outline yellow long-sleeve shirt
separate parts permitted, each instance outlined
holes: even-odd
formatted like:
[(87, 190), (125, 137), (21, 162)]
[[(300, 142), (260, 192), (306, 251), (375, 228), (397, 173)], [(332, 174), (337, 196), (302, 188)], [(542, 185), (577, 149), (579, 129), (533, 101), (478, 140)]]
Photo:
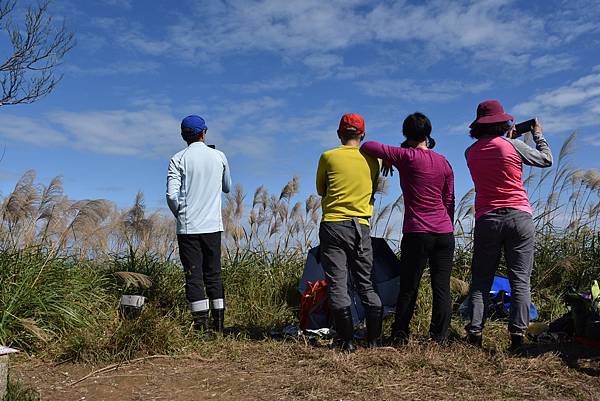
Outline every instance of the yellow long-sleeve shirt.
[(378, 160), (360, 151), (358, 147), (343, 145), (325, 152), (320, 156), (316, 179), (317, 192), (322, 198), (323, 221), (342, 221), (357, 217), (361, 224), (368, 224), (368, 218), (372, 217), (374, 200), (373, 194), (376, 187), (379, 174), (379, 165)]

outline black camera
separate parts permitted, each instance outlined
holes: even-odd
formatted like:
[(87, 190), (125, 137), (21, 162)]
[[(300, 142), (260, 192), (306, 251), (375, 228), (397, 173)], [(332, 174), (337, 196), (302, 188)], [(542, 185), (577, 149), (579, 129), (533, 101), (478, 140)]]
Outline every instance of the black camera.
[(515, 127), (516, 134), (515, 137), (521, 136), (523, 134), (528, 132), (532, 132), (536, 123), (536, 119), (534, 118), (521, 123), (516, 124)]

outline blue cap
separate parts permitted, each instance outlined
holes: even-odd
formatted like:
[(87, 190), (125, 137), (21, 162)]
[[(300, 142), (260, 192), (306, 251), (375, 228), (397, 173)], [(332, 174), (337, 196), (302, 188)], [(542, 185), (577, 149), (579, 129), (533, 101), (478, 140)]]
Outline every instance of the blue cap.
[(206, 129), (208, 129), (204, 119), (202, 117), (195, 115), (191, 115), (184, 118), (181, 123), (181, 129), (193, 129), (195, 133), (197, 133)]

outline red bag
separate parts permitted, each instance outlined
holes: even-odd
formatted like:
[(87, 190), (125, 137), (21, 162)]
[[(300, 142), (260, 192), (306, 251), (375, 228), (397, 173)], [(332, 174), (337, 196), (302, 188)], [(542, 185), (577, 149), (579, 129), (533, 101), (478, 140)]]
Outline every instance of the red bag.
[[(328, 318), (327, 297), (327, 284), (326, 280), (319, 280), (313, 284), (309, 281), (307, 281), (307, 285), (300, 302), (300, 314), (299, 318), (300, 322), (300, 327), (302, 330), (314, 328), (316, 329), (322, 327), (314, 327), (316, 322), (319, 320), (327, 322)], [(320, 319), (315, 316), (320, 314)]]

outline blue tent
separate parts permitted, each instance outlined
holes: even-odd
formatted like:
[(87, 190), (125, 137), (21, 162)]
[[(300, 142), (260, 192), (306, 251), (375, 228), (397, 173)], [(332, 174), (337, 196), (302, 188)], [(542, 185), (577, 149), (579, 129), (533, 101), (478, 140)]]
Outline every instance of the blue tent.
[[(510, 308), (510, 299), (511, 291), (510, 284), (508, 278), (500, 276), (495, 276), (490, 293), (492, 299), (496, 299), (504, 291), (503, 302), (504, 306), (508, 311)], [(532, 321), (537, 320), (538, 316), (538, 312), (536, 307), (532, 302), (530, 305), (530, 320)]]
[[(496, 275), (494, 278), (491, 290), (490, 289), (491, 311), (497, 316), (509, 315), (507, 314), (510, 309), (510, 302), (511, 290), (508, 278)], [(466, 319), (470, 319), (468, 305), (469, 300), (467, 297), (460, 306), (459, 310), (462, 317)], [(533, 321), (538, 319), (538, 312), (536, 307), (532, 302), (530, 305), (530, 320)]]
[[(386, 239), (371, 237), (373, 249), (374, 261), (373, 273), (374, 277), (375, 288), (379, 295), (384, 306), (384, 316), (394, 311), (399, 291), (400, 281), (399, 275), (400, 271), (400, 262), (385, 240)], [(324, 272), (319, 259), (319, 245), (309, 250), (306, 261), (304, 271), (299, 283), (298, 289), (301, 294), (305, 292), (307, 280), (313, 283), (319, 280), (325, 279)], [(350, 276), (348, 286), (352, 303), (352, 311), (354, 323), (356, 324), (364, 320), (364, 312), (362, 304), (355, 290)], [(326, 315), (313, 317), (312, 321), (313, 328), (330, 327)]]

